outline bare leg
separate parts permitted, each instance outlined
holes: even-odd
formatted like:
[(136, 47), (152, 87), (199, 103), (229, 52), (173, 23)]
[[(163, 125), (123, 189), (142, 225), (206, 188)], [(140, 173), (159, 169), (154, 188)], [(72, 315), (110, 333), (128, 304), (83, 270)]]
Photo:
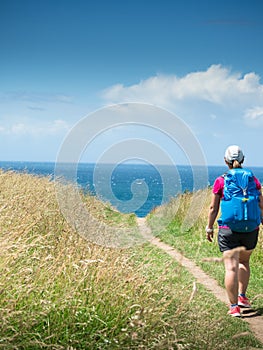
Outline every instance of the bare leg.
[(239, 284), (238, 280), (239, 274), (239, 252), (237, 251), (227, 251), (223, 253), (225, 268), (225, 285), (229, 300), (231, 304), (237, 304), (238, 302), (238, 288)]
[(248, 286), (250, 275), (250, 267), (249, 263), (250, 257), (253, 251), (254, 250), (245, 250), (247, 251), (242, 251), (240, 252), (239, 261), (239, 275), (238, 273), (239, 281), (239, 293), (244, 293), (245, 295)]

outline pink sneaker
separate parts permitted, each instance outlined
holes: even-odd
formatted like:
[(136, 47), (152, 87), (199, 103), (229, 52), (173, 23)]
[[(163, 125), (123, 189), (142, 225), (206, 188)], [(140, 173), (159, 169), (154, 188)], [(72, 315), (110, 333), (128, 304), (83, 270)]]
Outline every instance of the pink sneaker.
[(238, 296), (238, 305), (242, 307), (249, 308), (251, 308), (251, 305), (248, 298), (243, 296)]
[(233, 306), (235, 307), (230, 307), (230, 311), (229, 309), (228, 314), (234, 317), (241, 317), (240, 307), (238, 306)]

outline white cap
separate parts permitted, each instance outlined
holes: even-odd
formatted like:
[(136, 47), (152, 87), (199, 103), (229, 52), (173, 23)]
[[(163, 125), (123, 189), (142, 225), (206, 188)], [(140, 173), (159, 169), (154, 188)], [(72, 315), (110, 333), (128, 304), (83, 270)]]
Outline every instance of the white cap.
[(239, 146), (235, 145), (232, 145), (228, 147), (225, 152), (225, 159), (228, 163), (232, 163), (235, 159), (236, 160), (240, 163), (242, 163), (244, 159), (244, 155), (242, 151)]

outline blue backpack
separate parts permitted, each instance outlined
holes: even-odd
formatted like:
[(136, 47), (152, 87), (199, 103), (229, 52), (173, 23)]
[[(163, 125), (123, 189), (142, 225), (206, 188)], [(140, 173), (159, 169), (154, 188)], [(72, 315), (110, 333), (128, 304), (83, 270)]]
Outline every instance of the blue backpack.
[(237, 168), (236, 169), (232, 169), (223, 175), (224, 179), (224, 197), (221, 201), (221, 216), (217, 223), (221, 226), (227, 225), (232, 230), (238, 232), (250, 232), (256, 229), (260, 225), (261, 219), (261, 212), (259, 206), (259, 195), (260, 193), (256, 187), (253, 174), (249, 169)]

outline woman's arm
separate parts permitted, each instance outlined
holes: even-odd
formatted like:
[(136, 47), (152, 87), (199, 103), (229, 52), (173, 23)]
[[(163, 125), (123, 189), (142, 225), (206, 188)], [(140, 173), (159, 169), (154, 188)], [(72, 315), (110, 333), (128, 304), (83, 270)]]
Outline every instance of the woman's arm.
[[(213, 226), (219, 211), (220, 203), (220, 195), (218, 194), (214, 194), (213, 192), (212, 197), (211, 203), (210, 205), (208, 215), (208, 223), (206, 227), (206, 229), (207, 237), (208, 241), (212, 242), (213, 234)], [(263, 205), (263, 200), (262, 203)]]

